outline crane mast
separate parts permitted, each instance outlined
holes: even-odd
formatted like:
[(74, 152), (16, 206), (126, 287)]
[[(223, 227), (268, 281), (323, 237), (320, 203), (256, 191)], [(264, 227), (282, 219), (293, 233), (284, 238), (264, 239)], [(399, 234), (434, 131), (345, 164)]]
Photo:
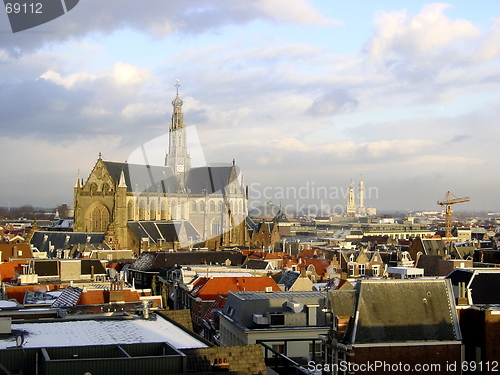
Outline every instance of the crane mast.
[(451, 194), (449, 190), (446, 194), (446, 199), (443, 201), (439, 201), (436, 203), (442, 207), (445, 207), (445, 238), (451, 238), (452, 218), (453, 213), (452, 206), (454, 204), (466, 202), (470, 201), (470, 197), (457, 198), (451, 199)]

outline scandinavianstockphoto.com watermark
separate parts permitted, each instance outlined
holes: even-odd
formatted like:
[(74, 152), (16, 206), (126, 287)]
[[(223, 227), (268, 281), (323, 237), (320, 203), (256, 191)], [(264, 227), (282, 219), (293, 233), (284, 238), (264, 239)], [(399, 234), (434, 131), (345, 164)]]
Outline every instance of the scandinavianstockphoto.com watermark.
[[(303, 184), (298, 186), (267, 186), (261, 183), (256, 182), (249, 185), (249, 210), (256, 216), (263, 216), (265, 212), (258, 212), (265, 209), (267, 203), (279, 204), (284, 212), (291, 213), (306, 213), (317, 216), (322, 215), (333, 214), (339, 216), (344, 216), (347, 214), (346, 209), (350, 191), (350, 186), (324, 186), (318, 185), (314, 182), (307, 181)], [(358, 187), (353, 189), (356, 214), (364, 214), (367, 212), (359, 212), (366, 209), (366, 201), (371, 203), (379, 198), (379, 191), (378, 187), (372, 186), (364, 187), (362, 192)]]

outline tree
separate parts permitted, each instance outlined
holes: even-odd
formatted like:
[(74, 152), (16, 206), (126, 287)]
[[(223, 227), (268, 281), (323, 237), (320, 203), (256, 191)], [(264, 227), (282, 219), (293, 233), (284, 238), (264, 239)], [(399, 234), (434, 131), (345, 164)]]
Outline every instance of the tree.
[(33, 206), (31, 205), (24, 205), (20, 207), (14, 210), (14, 211), (20, 219), (21, 218), (33, 219), (35, 211)]

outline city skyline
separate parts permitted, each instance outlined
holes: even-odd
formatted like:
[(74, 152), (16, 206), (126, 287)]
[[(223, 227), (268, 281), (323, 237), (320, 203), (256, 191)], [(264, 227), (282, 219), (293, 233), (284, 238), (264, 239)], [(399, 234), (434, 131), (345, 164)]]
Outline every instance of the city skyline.
[[(353, 4), (303, 0), (241, 1), (144, 2), (111, 0), (103, 3), (82, 0), (70, 13), (36, 28), (14, 34), (9, 32), (6, 12), (0, 12), (0, 63), (0, 136), (4, 175), (0, 182), (0, 206), (19, 206), (25, 204), (48, 207), (73, 202), (73, 186), (78, 170), (86, 180), (100, 151), (106, 160), (128, 160), (141, 145), (167, 135), (175, 92), (175, 79), (179, 79), (185, 121), (202, 150), (200, 159), (210, 163), (230, 163), (234, 158), (250, 187), (268, 187), (271, 192), (294, 192), (308, 185), (309, 198), (317, 188), (347, 192), (351, 181), (365, 180), (366, 191), (377, 191), (376, 197), (366, 197), (365, 206), (385, 210), (441, 210), (436, 203), (449, 190), (458, 197), (469, 196), (471, 201), (455, 209), (499, 211), (498, 178), (495, 174), (500, 70), (500, 4), (490, 0), (475, 4), (465, 1), (441, 3), (410, 1), (395, 4), (387, 1), (367, 2), (354, 9)], [(294, 201), (294, 197), (276, 195), (273, 203)], [(345, 206), (345, 195), (327, 204)]]

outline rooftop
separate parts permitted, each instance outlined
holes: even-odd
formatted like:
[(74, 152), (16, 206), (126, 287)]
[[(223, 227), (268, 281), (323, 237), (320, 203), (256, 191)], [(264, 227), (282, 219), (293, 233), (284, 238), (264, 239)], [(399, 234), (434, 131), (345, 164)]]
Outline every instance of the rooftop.
[[(167, 342), (175, 348), (179, 349), (208, 347), (205, 343), (165, 319), (159, 317), (155, 320), (133, 319), (102, 319), (67, 321), (42, 322), (30, 323), (12, 323), (12, 330), (23, 333), (24, 339), (23, 347), (27, 348), (101, 345), (143, 343)], [(16, 345), (14, 336), (0, 338), (0, 349), (5, 349)]]

